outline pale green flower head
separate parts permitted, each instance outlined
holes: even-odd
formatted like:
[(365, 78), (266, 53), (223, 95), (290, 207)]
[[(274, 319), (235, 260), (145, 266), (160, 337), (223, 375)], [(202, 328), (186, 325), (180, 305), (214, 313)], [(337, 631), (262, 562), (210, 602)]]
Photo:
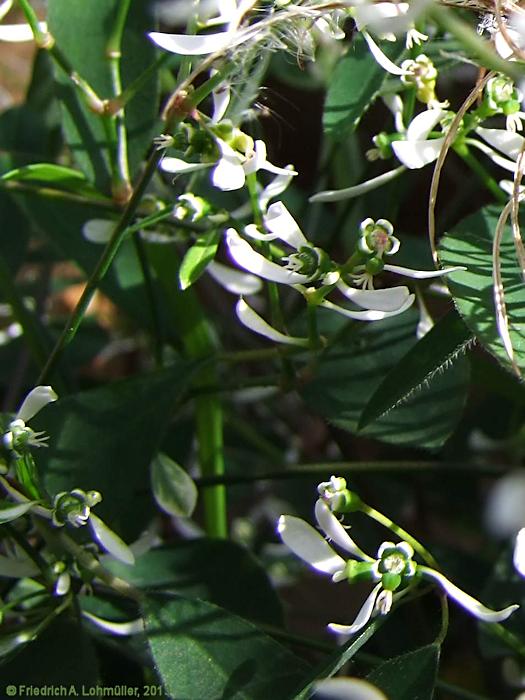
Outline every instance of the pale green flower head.
[(53, 507), (53, 523), (57, 526), (62, 526), (68, 523), (77, 528), (87, 524), (91, 513), (91, 509), (102, 500), (101, 494), (97, 491), (91, 491), (85, 492), (80, 489), (75, 489), (70, 492), (61, 492), (55, 496)]
[(368, 218), (360, 223), (360, 231), (361, 233), (358, 245), (360, 252), (382, 259), (384, 255), (393, 255), (399, 250), (400, 242), (393, 234), (394, 229), (392, 223), (385, 219), (379, 219), (375, 222), (372, 218)]

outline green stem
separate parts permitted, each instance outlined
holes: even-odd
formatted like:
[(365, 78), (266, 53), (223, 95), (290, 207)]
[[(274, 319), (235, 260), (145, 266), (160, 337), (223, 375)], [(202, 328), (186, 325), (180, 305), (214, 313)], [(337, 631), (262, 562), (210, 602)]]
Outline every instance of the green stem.
[(77, 73), (59, 48), (56, 46), (55, 41), (51, 34), (42, 32), (39, 26), (39, 21), (37, 16), (28, 0), (18, 0), (19, 4), (26, 19), (32, 30), (37, 47), (47, 50), (59, 67), (65, 72), (84, 99), (89, 108), (96, 114), (103, 114), (105, 110), (105, 106), (104, 101), (100, 99), (91, 86), (82, 78)]
[[(113, 176), (112, 190), (116, 201), (127, 201), (131, 193), (131, 188), (128, 158), (127, 136), (124, 107), (122, 106), (115, 114), (107, 118), (113, 120), (116, 138), (116, 151), (114, 159), (115, 169)], [(123, 34), (127, 17), (129, 12), (131, 0), (120, 0), (117, 9), (117, 16), (107, 46), (106, 51), (109, 62), (113, 99), (122, 94), (121, 62), (121, 47)]]
[(478, 178), (485, 188), (491, 192), (498, 202), (506, 205), (508, 198), (501, 189), (496, 181), (477, 159), (472, 154), (468, 149), (464, 148), (456, 149), (455, 150)]
[(422, 558), (428, 564), (433, 568), (440, 569), (435, 559), (426, 549), (423, 545), (405, 530), (388, 517), (366, 504), (361, 502), (359, 510), (394, 533), (403, 540), (409, 543), (412, 547)]
[(45, 384), (54, 369), (64, 350), (74, 338), (83, 319), (87, 309), (101, 281), (104, 277), (110, 266), (127, 233), (127, 229), (133, 218), (148, 184), (156, 170), (162, 155), (162, 151), (154, 151), (151, 155), (145, 169), (133, 194), (114, 229), (110, 240), (107, 244), (93, 272), (90, 277), (76, 306), (73, 310), (67, 323), (47, 361), (36, 384)]
[(441, 625), (439, 633), (433, 643), (440, 646), (444, 643), (448, 631), (449, 621), (449, 616), (448, 599), (446, 595), (442, 590), (438, 592), (441, 609)]
[(523, 658), (525, 658), (525, 643), (514, 634), (499, 623), (484, 623), (482, 629), (496, 637), (507, 646)]

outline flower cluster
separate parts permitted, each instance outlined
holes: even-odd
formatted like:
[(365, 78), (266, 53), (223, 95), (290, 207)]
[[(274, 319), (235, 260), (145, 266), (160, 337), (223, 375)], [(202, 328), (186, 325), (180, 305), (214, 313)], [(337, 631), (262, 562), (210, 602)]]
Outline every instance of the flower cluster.
[[(282, 541), (300, 558), (319, 572), (330, 575), (335, 583), (343, 581), (350, 583), (364, 580), (375, 584), (353, 623), (349, 625), (330, 623), (328, 628), (337, 634), (351, 635), (363, 628), (374, 615), (387, 615), (391, 609), (396, 593), (399, 598), (422, 581), (429, 581), (437, 585), (448, 596), (479, 620), (486, 622), (500, 622), (505, 620), (520, 606), (512, 605), (498, 611), (491, 610), (458, 587), (437, 570), (413, 561), (414, 549), (407, 541), (395, 543), (388, 541), (381, 544), (374, 558), (359, 548), (335, 514), (359, 508), (360, 499), (346, 489), (346, 481), (341, 477), (334, 477), (318, 486), (319, 497), (315, 505), (315, 514), (318, 527), (327, 539), (306, 522), (294, 516), (284, 515), (280, 517), (277, 529)], [(350, 557), (344, 558), (334, 550), (327, 540), (332, 542)]]

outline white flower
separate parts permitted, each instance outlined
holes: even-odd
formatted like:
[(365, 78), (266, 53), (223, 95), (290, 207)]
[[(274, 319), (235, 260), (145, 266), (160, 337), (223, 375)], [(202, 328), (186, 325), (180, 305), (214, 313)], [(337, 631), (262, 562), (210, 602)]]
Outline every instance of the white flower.
[(3, 436), (3, 442), (6, 447), (11, 450), (19, 450), (26, 446), (39, 447), (46, 446), (48, 438), (43, 431), (35, 432), (25, 423), (30, 420), (45, 406), (49, 403), (56, 401), (58, 397), (50, 386), (37, 386), (26, 396), (15, 417), (8, 425), (8, 430)]
[[(317, 193), (310, 198), (309, 202), (327, 202), (344, 200), (360, 196), (387, 183), (402, 174), (407, 169), (419, 169), (437, 159), (445, 141), (445, 136), (429, 140), (428, 135), (446, 113), (442, 108), (426, 110), (415, 117), (409, 125), (403, 135), (404, 140), (396, 140), (392, 142), (392, 148), (397, 158), (401, 161), (402, 165), (357, 185), (339, 190), (330, 190)], [(392, 110), (395, 118), (399, 120), (395, 113), (398, 108), (397, 102), (392, 102)], [(397, 120), (395, 125), (400, 125)]]
[(413, 20), (409, 13), (410, 5), (404, 2), (396, 3), (383, 2), (373, 3), (364, 2), (355, 6), (352, 13), (359, 31), (367, 28), (381, 39), (395, 41), (397, 35), (406, 33), (406, 47), (410, 48), (415, 44), (419, 44), (428, 39), (428, 36), (417, 31), (413, 25)]
[(340, 634), (351, 635), (362, 629), (375, 614), (387, 614), (391, 607), (394, 592), (411, 586), (421, 578), (428, 579), (436, 583), (454, 600), (476, 618), (486, 622), (500, 622), (508, 618), (519, 606), (514, 604), (500, 611), (491, 610), (460, 589), (442, 574), (428, 567), (416, 564), (412, 559), (414, 549), (407, 543), (383, 542), (374, 560), (359, 548), (326, 503), (320, 499), (315, 504), (315, 513), (318, 526), (332, 542), (352, 557), (346, 560), (334, 551), (322, 536), (306, 522), (293, 516), (281, 516), (277, 528), (283, 542), (300, 558), (319, 572), (330, 575), (335, 583), (345, 580), (351, 581), (355, 577), (364, 578), (367, 574), (370, 581), (378, 581), (351, 625), (329, 624), (329, 629)]
[(367, 681), (357, 678), (341, 677), (320, 680), (315, 682), (314, 687), (315, 692), (312, 700), (387, 700), (386, 696), (378, 688)]
[(255, 36), (257, 28), (238, 29), (244, 16), (255, 4), (257, 0), (242, 0), (238, 3), (225, 0), (219, 4), (220, 15), (213, 20), (207, 21), (207, 26), (214, 24), (227, 23), (227, 29), (218, 33), (187, 35), (152, 32), (148, 35), (156, 45), (170, 52), (185, 55), (204, 55), (222, 51), (240, 44)]
[(525, 577), (525, 528), (521, 528), (517, 534), (516, 537), (513, 555), (513, 563), (516, 570), (521, 576)]
[(241, 298), (238, 302), (235, 309), (236, 314), (240, 322), (251, 331), (263, 336), (274, 342), (304, 347), (308, 347), (309, 339), (290, 336), (278, 331), (272, 327)]
[(445, 136), (432, 139), (427, 138), (429, 134), (447, 112), (438, 108), (426, 110), (415, 117), (409, 125), (406, 131), (404, 140), (397, 140), (392, 143), (392, 148), (397, 158), (409, 169), (417, 169), (421, 168), (437, 159), (445, 141)]

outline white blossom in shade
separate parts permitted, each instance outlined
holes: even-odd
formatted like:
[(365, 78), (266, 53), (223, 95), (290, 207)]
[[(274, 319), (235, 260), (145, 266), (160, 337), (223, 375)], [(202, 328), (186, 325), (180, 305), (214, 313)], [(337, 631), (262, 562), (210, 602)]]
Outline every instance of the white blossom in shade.
[[(230, 103), (231, 95), (231, 84), (227, 81), (223, 81), (212, 93), (213, 106), (212, 123), (216, 124), (222, 120)], [(215, 75), (218, 71), (213, 68), (210, 72), (210, 76)]]
[(387, 697), (378, 688), (367, 681), (362, 679), (346, 677), (339, 677), (320, 680), (314, 683), (314, 691), (313, 700), (387, 700)]
[(516, 536), (513, 554), (513, 563), (516, 570), (521, 576), (525, 577), (525, 527), (519, 530)]
[(416, 270), (397, 265), (385, 264), (383, 269), (388, 272), (415, 279), (430, 279), (453, 273), (459, 271), (465, 271), (467, 268), (463, 266), (457, 266), (449, 268), (445, 268), (436, 270)]
[(336, 312), (350, 319), (364, 321), (377, 321), (404, 313), (407, 309), (411, 307), (414, 301), (414, 295), (410, 294), (402, 305), (402, 306), (397, 309), (390, 311), (372, 309), (361, 311), (357, 311), (345, 308), (335, 304), (325, 299), (320, 303), (320, 307)]
[(83, 225), (82, 230), (83, 237), (91, 243), (99, 244), (103, 244), (108, 242), (115, 227), (115, 222), (107, 219), (90, 219)]
[[(395, 593), (416, 584), (422, 579), (429, 580), (437, 585), (451, 598), (476, 618), (485, 622), (503, 622), (520, 606), (512, 605), (497, 611), (488, 608), (459, 588), (441, 573), (429, 567), (417, 564), (413, 560), (414, 550), (408, 542), (385, 542), (379, 547), (376, 557), (372, 558), (360, 549), (326, 502), (321, 498), (316, 501), (315, 510), (317, 524), (328, 540), (350, 556), (346, 560), (333, 549), (317, 530), (304, 521), (293, 516), (280, 516), (277, 530), (283, 542), (300, 558), (319, 572), (330, 575), (335, 583), (345, 580), (351, 582), (356, 575), (361, 579), (367, 578), (376, 583), (351, 625), (329, 623), (329, 629), (337, 634), (352, 635), (364, 627), (375, 614), (385, 615), (390, 611)], [(340, 484), (336, 483), (337, 477), (332, 477), (330, 484), (334, 484), (339, 488)]]
[(389, 312), (397, 310), (405, 306), (411, 296), (409, 289), (405, 286), (395, 287), (386, 289), (372, 290), (357, 289), (346, 285), (343, 281), (339, 281), (336, 286), (339, 291), (348, 299), (358, 306), (367, 309), (373, 309), (379, 311), (385, 311)]
[(498, 611), (495, 611), (486, 607), (477, 600), (459, 588), (442, 574), (435, 570), (425, 566), (419, 565), (418, 570), (425, 578), (435, 581), (444, 590), (449, 597), (475, 617), (484, 622), (501, 622), (507, 619), (513, 612), (520, 607), (516, 603)]
[(519, 134), (505, 129), (495, 129), (491, 128), (477, 127), (475, 131), (485, 142), (511, 160), (515, 162), (525, 143), (525, 138)]
[(81, 615), (102, 630), (110, 634), (118, 636), (129, 636), (142, 633), (144, 630), (144, 623), (142, 618), (138, 618), (127, 622), (115, 622), (101, 618), (85, 610), (82, 610)]
[(222, 51), (236, 46), (255, 36), (258, 31), (257, 27), (249, 27), (240, 30), (239, 26), (244, 16), (255, 4), (258, 0), (242, 0), (238, 3), (224, 0), (218, 4), (220, 15), (206, 23), (208, 27), (214, 24), (227, 24), (226, 30), (217, 33), (188, 35), (180, 34), (170, 34), (155, 32), (149, 33), (150, 39), (159, 47), (170, 52), (183, 55), (205, 55)]
[(288, 167), (282, 168), (274, 165), (267, 160), (266, 144), (261, 140), (256, 140), (252, 151), (244, 155), (234, 149), (221, 139), (217, 138), (217, 142), (221, 156), (213, 172), (212, 181), (215, 186), (224, 191), (239, 190), (245, 183), (246, 175), (262, 170), (288, 178), (298, 173)]
[(180, 158), (164, 156), (159, 165), (160, 169), (170, 174), (181, 175), (207, 169), (213, 166), (213, 163), (205, 163), (187, 162)]
[(6, 16), (13, 6), (14, 0), (3, 0), (0, 4), (0, 20), (1, 20)]
[(417, 169), (421, 168), (437, 159), (445, 141), (445, 136), (429, 140), (428, 135), (447, 112), (439, 108), (426, 110), (415, 117), (407, 127), (404, 140), (397, 140), (392, 143), (392, 148), (397, 158), (409, 169)]
[(118, 560), (125, 564), (132, 565), (135, 563), (135, 557), (131, 550), (116, 533), (111, 530), (99, 517), (91, 513), (89, 519), (89, 524), (95, 538), (104, 550)]
[(262, 284), (260, 278), (254, 275), (248, 273), (244, 273), (213, 260), (207, 267), (206, 270), (214, 280), (229, 292), (237, 296), (257, 294), (262, 288)]
[(376, 61), (385, 71), (394, 75), (401, 76), (406, 75), (406, 71), (395, 64), (390, 60), (366, 31), (361, 31), (362, 35), (367, 43), (370, 51)]
[(273, 328), (241, 298), (237, 303), (235, 310), (237, 317), (242, 324), (251, 331), (277, 343), (293, 345), (301, 347), (307, 347), (309, 343), (308, 338), (302, 338), (289, 336)]
[(231, 228), (226, 231), (226, 242), (230, 256), (240, 267), (251, 273), (269, 281), (275, 282), (288, 285), (303, 284), (309, 281), (310, 276), (295, 272), (283, 266), (268, 260), (262, 255), (253, 249), (250, 244), (239, 236), (235, 229)]
[(349, 199), (364, 195), (368, 192), (378, 188), (396, 178), (406, 170), (406, 166), (400, 166), (394, 169), (356, 185), (338, 190), (328, 190), (317, 193), (309, 198), (310, 203), (341, 201), (339, 200)]
[(46, 446), (48, 438), (44, 431), (34, 431), (25, 423), (30, 420), (43, 408), (48, 404), (57, 400), (58, 396), (50, 386), (37, 386), (26, 396), (15, 417), (8, 425), (8, 430), (4, 434), (2, 439), (5, 447), (11, 450), (17, 450), (26, 446), (39, 447)]

